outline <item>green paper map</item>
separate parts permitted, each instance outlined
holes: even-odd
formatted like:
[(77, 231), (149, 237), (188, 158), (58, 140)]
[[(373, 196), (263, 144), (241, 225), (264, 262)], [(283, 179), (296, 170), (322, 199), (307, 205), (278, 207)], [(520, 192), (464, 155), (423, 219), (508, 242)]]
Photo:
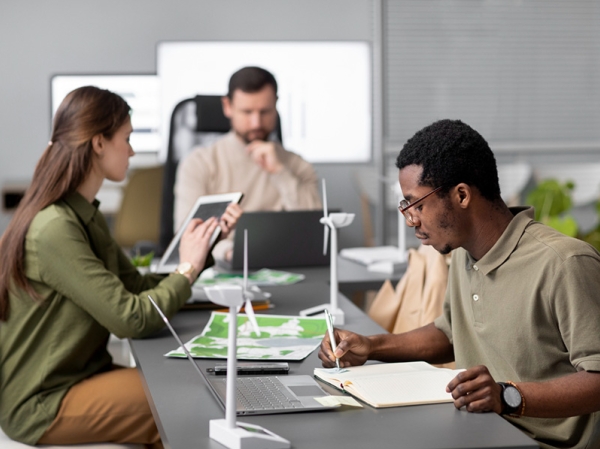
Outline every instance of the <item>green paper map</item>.
[[(260, 336), (256, 335), (250, 322), (245, 314), (239, 314), (237, 318), (237, 359), (242, 360), (270, 360), (295, 361), (302, 360), (318, 347), (327, 330), (326, 320), (322, 317), (303, 317), (297, 316), (263, 315), (257, 314), (256, 318), (261, 332)], [(202, 333), (184, 344), (194, 358), (214, 358), (227, 359), (229, 314), (221, 312), (212, 312), (210, 319)], [(164, 355), (170, 357), (187, 357), (180, 347)]]
[[(275, 285), (290, 285), (302, 281), (306, 275), (267, 269), (261, 269), (248, 275), (248, 285), (256, 285), (260, 286)], [(226, 284), (243, 285), (243, 274), (224, 273), (220, 273), (214, 270), (208, 269), (203, 272), (194, 284), (195, 287), (202, 287)]]

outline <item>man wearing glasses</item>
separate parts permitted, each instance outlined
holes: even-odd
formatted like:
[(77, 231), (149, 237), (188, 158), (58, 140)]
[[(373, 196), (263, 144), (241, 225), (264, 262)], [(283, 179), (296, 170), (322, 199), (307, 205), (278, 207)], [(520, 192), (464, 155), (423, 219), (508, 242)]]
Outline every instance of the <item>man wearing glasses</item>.
[(566, 236), (533, 220), (533, 208), (508, 208), (501, 198), (495, 159), (486, 141), (474, 130), (460, 121), (441, 120), (423, 129), (407, 142), (397, 158), (400, 185), (405, 198), (399, 205), (399, 210), (422, 243), (433, 247), (442, 254), (452, 253), (448, 286), (442, 315), (430, 324), (407, 333), (364, 336), (336, 328), (337, 350), (332, 353), (328, 335), (324, 339), (319, 354), (324, 366), (333, 368), (337, 356), (342, 366), (360, 365), (371, 359), (389, 362), (423, 360), (433, 363), (456, 362), (458, 368), (466, 368), (446, 386), (457, 407), (472, 412), (495, 412), (501, 414), (546, 448), (600, 448), (600, 254), (588, 244)]

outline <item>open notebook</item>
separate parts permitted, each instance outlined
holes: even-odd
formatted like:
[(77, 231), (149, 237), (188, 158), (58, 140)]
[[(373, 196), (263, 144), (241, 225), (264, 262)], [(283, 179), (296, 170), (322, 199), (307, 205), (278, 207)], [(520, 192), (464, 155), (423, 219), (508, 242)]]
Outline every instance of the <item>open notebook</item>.
[(453, 402), (451, 395), (445, 389), (447, 385), (461, 370), (453, 370), (442, 368), (437, 368), (425, 362), (409, 362), (405, 363), (389, 363), (368, 365), (345, 368), (340, 370), (336, 368), (330, 369), (316, 368), (313, 375), (318, 379), (348, 393), (358, 399), (376, 408), (392, 407), (445, 402)]

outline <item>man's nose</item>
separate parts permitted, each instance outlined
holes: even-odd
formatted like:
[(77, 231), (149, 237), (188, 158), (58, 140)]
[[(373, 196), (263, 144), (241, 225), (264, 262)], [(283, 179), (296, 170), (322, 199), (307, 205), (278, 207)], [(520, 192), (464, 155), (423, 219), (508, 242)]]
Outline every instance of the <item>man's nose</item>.
[(261, 116), (259, 112), (251, 114), (250, 119), (250, 124), (252, 128), (260, 128), (261, 126)]
[(406, 217), (402, 217), (405, 218), (406, 225), (409, 227), (416, 227), (419, 223), (420, 225), (418, 218), (417, 218), (412, 215)]

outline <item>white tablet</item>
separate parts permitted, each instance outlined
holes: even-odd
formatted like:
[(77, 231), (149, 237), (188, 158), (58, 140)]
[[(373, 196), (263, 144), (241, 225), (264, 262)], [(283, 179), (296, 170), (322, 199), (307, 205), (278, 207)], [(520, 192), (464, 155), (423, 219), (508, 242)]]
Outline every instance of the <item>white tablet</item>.
[[(220, 218), (225, 211), (228, 205), (232, 203), (239, 203), (244, 195), (239, 192), (203, 196), (199, 197), (186, 218), (169, 245), (156, 268), (156, 273), (168, 273), (173, 272), (180, 263), (179, 256), (179, 248), (181, 236), (193, 218), (198, 218), (205, 220), (211, 217), (215, 217)], [(211, 249), (219, 237), (221, 230), (219, 225), (215, 230), (210, 241)]]

